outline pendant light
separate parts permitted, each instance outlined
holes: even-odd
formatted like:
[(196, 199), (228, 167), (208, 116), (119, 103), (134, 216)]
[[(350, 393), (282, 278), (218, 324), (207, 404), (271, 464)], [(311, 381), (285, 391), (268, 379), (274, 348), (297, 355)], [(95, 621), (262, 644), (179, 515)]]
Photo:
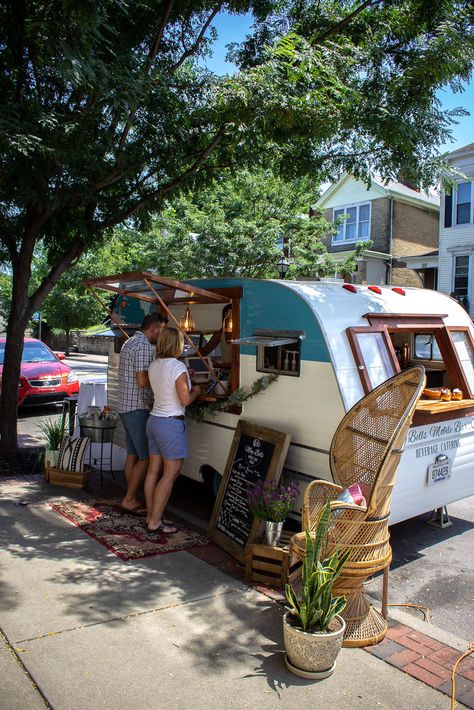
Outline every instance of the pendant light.
[(195, 323), (191, 315), (191, 310), (190, 312), (189, 306), (186, 306), (185, 312), (183, 317), (180, 322), (180, 327), (186, 332), (190, 332), (194, 331), (195, 327)]

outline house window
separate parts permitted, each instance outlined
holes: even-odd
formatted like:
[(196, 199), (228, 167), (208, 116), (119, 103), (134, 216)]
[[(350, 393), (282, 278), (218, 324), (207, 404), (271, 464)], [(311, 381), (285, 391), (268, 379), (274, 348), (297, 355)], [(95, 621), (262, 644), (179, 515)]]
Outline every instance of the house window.
[(454, 257), (453, 280), (453, 285), (452, 296), (459, 300), (467, 299), (469, 290), (470, 255), (459, 255)]
[(344, 242), (352, 242), (369, 239), (370, 233), (370, 204), (365, 204), (343, 208), (334, 209), (333, 216), (335, 221), (343, 220), (338, 227), (338, 231), (333, 237), (333, 244)]
[(471, 182), (463, 182), (458, 184), (456, 195), (456, 224), (469, 224), (471, 220)]

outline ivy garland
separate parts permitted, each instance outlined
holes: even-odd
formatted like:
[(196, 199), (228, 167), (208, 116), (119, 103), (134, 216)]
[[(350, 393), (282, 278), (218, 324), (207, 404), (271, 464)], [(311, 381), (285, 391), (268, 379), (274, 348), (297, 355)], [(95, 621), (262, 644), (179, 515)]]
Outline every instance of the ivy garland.
[(230, 407), (237, 406), (250, 399), (268, 388), (274, 382), (279, 378), (277, 374), (266, 375), (258, 379), (249, 387), (242, 387), (234, 391), (228, 398), (211, 403), (205, 406), (195, 403), (189, 406), (186, 410), (186, 417), (198, 422), (202, 422), (206, 416), (214, 416), (218, 413), (224, 411)]

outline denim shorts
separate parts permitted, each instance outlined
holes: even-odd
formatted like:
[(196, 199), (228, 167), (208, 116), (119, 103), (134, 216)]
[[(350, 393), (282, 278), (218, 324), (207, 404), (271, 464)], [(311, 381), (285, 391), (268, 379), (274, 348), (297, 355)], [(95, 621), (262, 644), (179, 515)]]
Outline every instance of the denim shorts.
[(165, 459), (170, 460), (183, 459), (188, 456), (188, 449), (185, 422), (184, 419), (179, 419), (172, 417), (158, 417), (151, 415), (148, 420), (146, 430), (148, 438), (150, 455), (160, 455)]
[(125, 431), (127, 454), (137, 456), (139, 460), (144, 460), (149, 457), (148, 440), (146, 433), (146, 426), (149, 415), (148, 410), (141, 409), (119, 414)]

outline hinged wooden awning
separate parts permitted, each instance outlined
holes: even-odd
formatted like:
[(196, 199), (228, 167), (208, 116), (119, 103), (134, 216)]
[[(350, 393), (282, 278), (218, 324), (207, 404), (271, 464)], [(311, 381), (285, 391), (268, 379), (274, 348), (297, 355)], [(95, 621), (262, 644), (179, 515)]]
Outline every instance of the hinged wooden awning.
[[(149, 302), (159, 304), (176, 326), (183, 334), (185, 341), (194, 348), (193, 344), (189, 336), (169, 309), (169, 305), (182, 304), (203, 304), (216, 303), (224, 304), (231, 303), (231, 299), (213, 292), (209, 291), (181, 282), (161, 277), (151, 272), (141, 271), (88, 279), (84, 282), (101, 305), (107, 310), (99, 296), (95, 293), (95, 289), (110, 291), (126, 297), (130, 297)], [(196, 353), (217, 383), (221, 384), (210, 361), (197, 352)], [(114, 316), (112, 312), (108, 311), (111, 320), (122, 332), (127, 338), (129, 337), (123, 327)]]
[(229, 298), (185, 283), (161, 277), (151, 272), (141, 271), (87, 279), (84, 283), (91, 288), (109, 291), (122, 295), (157, 304), (161, 300), (167, 305), (180, 304), (221, 303), (225, 304), (230, 302)]

